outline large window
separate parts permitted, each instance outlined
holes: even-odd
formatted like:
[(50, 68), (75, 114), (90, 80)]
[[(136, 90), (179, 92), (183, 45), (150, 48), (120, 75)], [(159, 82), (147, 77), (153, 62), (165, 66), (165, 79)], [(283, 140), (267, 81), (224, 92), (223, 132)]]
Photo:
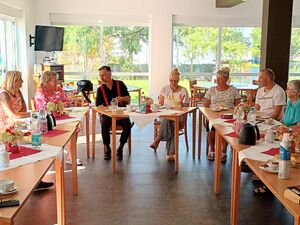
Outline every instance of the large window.
[[(231, 69), (231, 81), (235, 82), (252, 83), (252, 80), (257, 79), (257, 73), (259, 72), (260, 58), (260, 51), (261, 29), (257, 28), (215, 27), (186, 27), (174, 26), (173, 45), (173, 65), (178, 67), (184, 78), (191, 79), (201, 79), (210, 82), (213, 78), (215, 71), (222, 66), (229, 66)], [(183, 81), (185, 86), (188, 86), (188, 80)]]
[[(149, 31), (148, 27), (141, 27), (137, 26), (133, 27), (117, 26), (105, 26), (65, 26), (64, 45), (64, 51), (56, 53), (58, 62), (65, 65), (65, 81), (76, 81), (82, 79), (90, 79), (94, 84), (98, 84), (98, 68), (103, 65), (110, 65), (112, 69), (114, 77), (122, 80), (128, 85), (141, 87), (148, 94), (148, 79), (149, 65), (148, 48)], [(136, 96), (132, 96), (132, 100), (137, 100)]]
[(17, 68), (17, 58), (16, 37), (16, 25), (14, 21), (0, 19), (0, 86), (2, 83), (3, 79), (3, 75), (9, 70), (16, 70)]
[(298, 79), (299, 79), (299, 75), (297, 78), (297, 74), (298, 76), (300, 72), (300, 28), (292, 28), (291, 38), (290, 51), (290, 57), (289, 74), (290, 72), (289, 80)]

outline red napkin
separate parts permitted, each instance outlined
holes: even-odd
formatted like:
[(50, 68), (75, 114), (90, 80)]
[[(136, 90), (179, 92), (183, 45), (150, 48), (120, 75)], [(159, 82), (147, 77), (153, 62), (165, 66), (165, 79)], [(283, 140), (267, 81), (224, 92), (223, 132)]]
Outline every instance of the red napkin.
[(50, 131), (49, 131), (45, 134), (41, 135), (44, 137), (52, 137), (60, 135), (65, 133), (69, 131), (61, 130), (52, 130)]
[(229, 123), (233, 123), (237, 120), (235, 119), (228, 119), (230, 120), (226, 120), (223, 122)]
[(235, 133), (237, 132), (232, 132), (224, 135), (227, 136), (232, 137), (239, 138), (239, 134)]
[(17, 158), (21, 158), (21, 157), (30, 155), (35, 154), (41, 151), (42, 150), (38, 150), (22, 146), (19, 146), (19, 150), (21, 150), (17, 153), (11, 153), (10, 156), (10, 160), (17, 159)]
[(63, 115), (59, 117), (55, 117), (56, 120), (62, 120), (74, 118), (76, 117), (73, 117), (66, 114), (64, 115)]
[[(227, 136), (232, 137), (239, 138), (239, 134), (235, 133), (236, 132), (232, 132), (224, 135)], [(263, 138), (264, 136), (264, 134), (260, 134), (260, 138)]]
[(263, 153), (268, 155), (275, 156), (277, 154), (279, 154), (279, 148), (272, 148), (268, 150), (261, 153)]

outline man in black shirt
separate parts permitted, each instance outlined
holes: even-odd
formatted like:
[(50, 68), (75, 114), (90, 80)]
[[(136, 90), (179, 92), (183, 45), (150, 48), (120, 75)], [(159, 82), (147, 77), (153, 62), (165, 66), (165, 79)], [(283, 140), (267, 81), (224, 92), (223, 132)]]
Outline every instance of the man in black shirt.
[[(127, 89), (126, 85), (122, 81), (118, 80), (113, 80), (111, 74), (111, 68), (108, 66), (103, 66), (99, 68), (99, 75), (103, 84), (98, 88), (97, 93), (96, 102), (96, 106), (102, 105), (109, 106), (111, 101), (113, 98), (118, 102), (118, 106), (124, 106), (130, 103), (130, 96)], [(106, 149), (104, 157), (105, 160), (111, 160), (110, 135), (109, 131), (112, 125), (112, 121), (111, 118), (105, 115), (101, 115), (101, 128), (103, 143), (105, 145)], [(123, 148), (125, 143), (126, 143), (131, 131), (131, 124), (129, 118), (121, 119), (116, 121), (118, 125), (120, 125), (123, 129), (120, 139), (120, 144), (117, 150), (117, 159), (122, 160), (123, 158)]]

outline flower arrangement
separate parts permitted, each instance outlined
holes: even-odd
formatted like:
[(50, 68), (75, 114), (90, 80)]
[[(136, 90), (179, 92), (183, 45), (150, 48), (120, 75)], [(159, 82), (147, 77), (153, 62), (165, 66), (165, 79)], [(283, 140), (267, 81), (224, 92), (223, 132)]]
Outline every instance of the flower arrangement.
[(18, 152), (19, 150), (18, 146), (18, 142), (24, 141), (23, 140), (23, 132), (17, 129), (13, 126), (8, 127), (10, 128), (5, 129), (5, 131), (1, 133), (0, 134), (0, 141), (4, 144), (6, 145), (6, 150), (9, 151), (14, 152)]
[(63, 113), (64, 109), (64, 105), (62, 101), (55, 100), (53, 101), (48, 102), (47, 107), (48, 110), (51, 111), (56, 111), (60, 113)]

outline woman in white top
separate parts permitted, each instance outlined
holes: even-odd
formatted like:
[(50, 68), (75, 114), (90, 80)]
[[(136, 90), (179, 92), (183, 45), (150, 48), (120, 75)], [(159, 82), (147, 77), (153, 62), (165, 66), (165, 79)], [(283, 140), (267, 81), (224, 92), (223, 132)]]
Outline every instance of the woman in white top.
[[(241, 97), (238, 91), (235, 87), (228, 85), (229, 76), (230, 72), (230, 68), (224, 67), (217, 71), (216, 86), (209, 89), (205, 95), (204, 107), (217, 108), (233, 108), (240, 103), (240, 99)], [(210, 160), (214, 160), (215, 146), (215, 132), (213, 128), (211, 131), (207, 130), (208, 140), (210, 148), (210, 151), (207, 157)], [(223, 138), (222, 147), (222, 154), (221, 161), (226, 161), (227, 157), (226, 152), (227, 147), (227, 143)]]
[[(169, 77), (170, 85), (163, 87), (160, 93), (159, 98), (159, 104), (168, 107), (172, 107), (189, 106), (189, 97), (187, 89), (177, 84), (180, 79), (180, 74), (176, 68), (171, 71)], [(166, 148), (169, 161), (174, 161), (175, 157), (175, 153), (174, 130), (174, 122), (166, 119), (162, 119), (160, 128), (157, 137), (154, 142), (149, 146), (155, 150), (161, 141), (166, 141)], [(181, 127), (184, 121), (182, 117), (180, 120)]]

